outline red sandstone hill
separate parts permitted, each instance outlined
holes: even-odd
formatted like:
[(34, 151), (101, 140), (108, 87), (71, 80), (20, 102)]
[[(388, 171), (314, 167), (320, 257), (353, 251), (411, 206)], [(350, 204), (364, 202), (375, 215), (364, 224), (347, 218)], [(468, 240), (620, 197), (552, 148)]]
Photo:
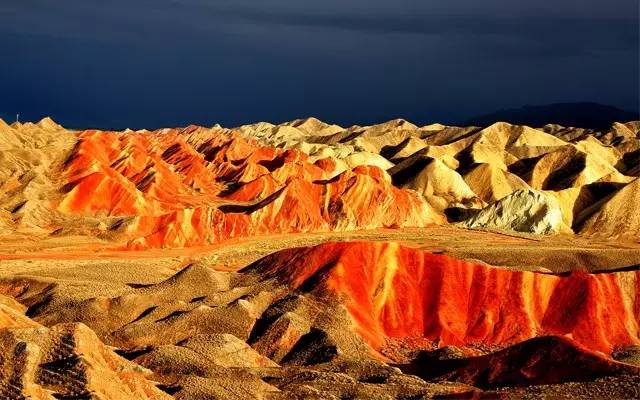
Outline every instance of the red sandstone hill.
[[(589, 381), (578, 388), (590, 398), (602, 393), (621, 398), (638, 398), (640, 374), (635, 366), (640, 342), (640, 278), (637, 263), (638, 214), (640, 129), (638, 123), (618, 124), (603, 132), (553, 126), (536, 129), (499, 123), (486, 128), (418, 127), (401, 119), (370, 127), (343, 128), (309, 120), (239, 127), (236, 132), (216, 127), (114, 132), (69, 131), (46, 119), (37, 124), (0, 124), (0, 296), (0, 334), (0, 362), (9, 373), (0, 374), (0, 396), (57, 398), (103, 394), (108, 397), (255, 398), (269, 394), (281, 398), (411, 398), (480, 393), (473, 385), (499, 393), (518, 393), (519, 385), (563, 386), (559, 388), (526, 387), (527, 393), (577, 394), (573, 381)], [(238, 272), (234, 269), (281, 248), (352, 239), (401, 240), (461, 257), (512, 266), (510, 270), (404, 247), (394, 243), (334, 243), (279, 251)], [(241, 237), (250, 239), (204, 249), (131, 252), (118, 251), (124, 243), (127, 250), (204, 245)], [(469, 227), (500, 230), (500, 234), (428, 225), (445, 222), (444, 215)], [(539, 233), (567, 232), (553, 238), (506, 234), (505, 230)], [(409, 375), (385, 363), (394, 361), (425, 379)], [(523, 269), (570, 271), (565, 274), (535, 273)], [(420, 230), (377, 230), (409, 226), (429, 228)], [(325, 232), (320, 235), (291, 235), (300, 232)]]
[(443, 220), (415, 193), (395, 188), (387, 174), (375, 166), (357, 167), (331, 179), (323, 168), (332, 167), (328, 162), (314, 164), (308, 161), (308, 156), (298, 151), (260, 147), (235, 135), (192, 127), (182, 130), (166, 130), (150, 133), (123, 133), (88, 131), (79, 134), (79, 140), (65, 164), (66, 192), (57, 209), (65, 214), (125, 218), (116, 223), (117, 231), (131, 239), (130, 247), (192, 246), (212, 243), (233, 237), (275, 233), (346, 230), (385, 227), (422, 226)]
[[(38, 343), (40, 328), (81, 321), (111, 350), (151, 371), (152, 375), (135, 375), (136, 383), (153, 390), (155, 384), (179, 398), (249, 398), (280, 390), (281, 398), (290, 398), (300, 390), (312, 397), (414, 398), (430, 395), (476, 392), (468, 383), (492, 391), (503, 385), (567, 384), (550, 392), (575, 393), (576, 388), (567, 382), (588, 380), (601, 393), (610, 389), (620, 397), (634, 397), (640, 373), (636, 367), (612, 360), (623, 350), (629, 363), (638, 344), (639, 272), (635, 270), (590, 274), (582, 272), (558, 275), (502, 269), (401, 246), (395, 243), (345, 242), (279, 251), (237, 272), (216, 271), (201, 262), (189, 263), (178, 272), (154, 259), (135, 265), (101, 259), (98, 264), (60, 265), (48, 270), (40, 265), (26, 273), (0, 280), (0, 292), (13, 295), (22, 305), (6, 300), (6, 327), (29, 328), (25, 341)], [(65, 382), (72, 382), (76, 364), (52, 365)], [(384, 363), (391, 360), (402, 363), (406, 371), (424, 378), (406, 375)], [(109, 352), (107, 363), (111, 366), (126, 363)], [(0, 374), (0, 390), (13, 382)], [(406, 353), (393, 353), (395, 344), (405, 345)], [(417, 350), (439, 348), (414, 358)], [(449, 346), (461, 347), (459, 354), (447, 350)], [(19, 373), (38, 384), (29, 373)], [(82, 381), (82, 390), (93, 382)], [(81, 366), (90, 372), (94, 364)], [(76, 360), (74, 353), (64, 356)], [(593, 380), (608, 379), (604, 384)], [(48, 364), (40, 369), (52, 370)]]
[(234, 237), (278, 233), (338, 231), (403, 226), (423, 227), (433, 223), (465, 221), (467, 228), (552, 234), (561, 232), (637, 241), (640, 225), (633, 208), (638, 198), (637, 155), (640, 148), (640, 132), (636, 123), (614, 124), (609, 130), (600, 132), (552, 125), (540, 129), (497, 123), (486, 128), (431, 126), (419, 127), (399, 119), (377, 125), (343, 128), (311, 119), (278, 125), (263, 123), (243, 126), (234, 131), (218, 127), (208, 128), (193, 126), (187, 128), (115, 132), (67, 130), (47, 119), (35, 124), (0, 125), (0, 227), (9, 231), (34, 229), (45, 234), (97, 236), (129, 243), (130, 248), (197, 246), (215, 243)]
[(274, 278), (301, 290), (342, 300), (357, 324), (357, 332), (376, 349), (380, 349), (388, 338), (423, 336), (442, 345), (507, 345), (543, 335), (557, 335), (569, 337), (589, 349), (609, 354), (616, 346), (639, 344), (640, 300), (640, 271), (594, 274), (576, 272), (563, 276), (497, 268), (412, 249), (393, 243), (329, 243), (314, 247), (283, 250), (263, 259), (242, 271), (258, 273), (262, 277)]

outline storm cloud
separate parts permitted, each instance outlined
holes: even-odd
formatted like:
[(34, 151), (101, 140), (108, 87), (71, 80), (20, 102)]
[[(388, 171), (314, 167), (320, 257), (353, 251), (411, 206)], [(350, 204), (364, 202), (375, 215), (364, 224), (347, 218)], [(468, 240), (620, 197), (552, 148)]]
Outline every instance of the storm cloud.
[(59, 2), (29, 0), (0, 5), (0, 50), (4, 56), (0, 66), (0, 114), (6, 118), (18, 112), (30, 120), (50, 115), (68, 125), (110, 128), (176, 126), (190, 123), (236, 125), (264, 119), (275, 122), (313, 115), (339, 124), (368, 123), (402, 116), (418, 123), (436, 122), (455, 123), (480, 113), (524, 105), (574, 101), (594, 101), (632, 110), (638, 110), (638, 1), (622, 0), (609, 2), (561, 0), (552, 4), (548, 2), (491, 0), (481, 2), (464, 0), (435, 2), (413, 1), (260, 1), (148, 0), (107, 2), (71, 0)]

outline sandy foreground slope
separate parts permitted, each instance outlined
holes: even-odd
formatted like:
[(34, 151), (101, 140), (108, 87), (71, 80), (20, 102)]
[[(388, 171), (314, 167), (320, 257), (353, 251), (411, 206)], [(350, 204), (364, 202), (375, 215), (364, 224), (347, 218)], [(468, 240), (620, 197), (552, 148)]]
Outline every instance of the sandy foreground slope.
[[(22, 325), (8, 324), (9, 331), (30, 343), (27, 329), (80, 329), (80, 333), (95, 335), (111, 350), (109, 357), (123, 356), (119, 363), (133, 362), (141, 366), (137, 379), (181, 398), (240, 398), (268, 396), (338, 398), (348, 395), (357, 398), (431, 396), (457, 392), (562, 394), (587, 397), (611, 391), (622, 397), (635, 397), (638, 383), (633, 354), (637, 337), (637, 316), (619, 323), (633, 327), (626, 334), (613, 330), (613, 317), (624, 319), (633, 308), (614, 309), (616, 291), (637, 299), (637, 290), (629, 292), (628, 280), (639, 282), (634, 272), (600, 273), (585, 280), (579, 275), (564, 276), (530, 272), (520, 282), (535, 278), (545, 282), (519, 293), (510, 279), (497, 275), (489, 281), (492, 292), (471, 294), (466, 287), (482, 290), (478, 268), (492, 269), (481, 261), (484, 254), (512, 261), (502, 274), (553, 267), (564, 262), (579, 262), (595, 252), (600, 257), (593, 261), (598, 271), (640, 262), (637, 248), (616, 247), (614, 243), (586, 243), (580, 247), (571, 242), (543, 240), (436, 227), (432, 232), (421, 230), (271, 236), (207, 248), (141, 251), (137, 252), (90, 247), (67, 241), (23, 243), (20, 252), (8, 247), (0, 264), (0, 288), (5, 295), (15, 298), (22, 304), (11, 315), (21, 314)], [(562, 371), (561, 375), (531, 373), (514, 388), (512, 378), (487, 382), (475, 379), (488, 364), (516, 372), (530, 363), (529, 352), (514, 348), (512, 357), (496, 353), (498, 362), (477, 361), (472, 358), (509, 348), (527, 337), (567, 337), (567, 327), (554, 328), (551, 308), (529, 314), (526, 308), (514, 308), (518, 298), (567, 307), (564, 295), (543, 288), (567, 279), (568, 296), (587, 289), (586, 303), (573, 303), (579, 322), (568, 345), (551, 341), (530, 344), (544, 354), (565, 354), (562, 358), (537, 363), (539, 371)], [(436, 295), (433, 288), (405, 287), (416, 283), (420, 272), (402, 269), (424, 265), (432, 273), (443, 266), (439, 261), (412, 262), (420, 248), (431, 250), (427, 254), (469, 254), (469, 277), (452, 270), (449, 292)], [(312, 273), (316, 257), (332, 257), (347, 252), (340, 264), (353, 266), (342, 272), (333, 268), (328, 276)], [(350, 295), (330, 288), (335, 286), (368, 284), (364, 276), (388, 282), (406, 296), (397, 306), (391, 299), (396, 297), (372, 282), (364, 288), (348, 286)], [(118, 380), (100, 383), (80, 381), (76, 393), (99, 392), (125, 385)], [(461, 296), (486, 311), (463, 318), (470, 325), (454, 325), (469, 305), (448, 302)], [(420, 311), (405, 301), (417, 301), (419, 293), (432, 299), (433, 311)], [(291, 247), (314, 245), (337, 239), (344, 249), (307, 247), (292, 252)], [(34, 380), (29, 385), (58, 393), (69, 393), (36, 378), (21, 377)], [(496, 326), (517, 327), (520, 337), (509, 333), (479, 334)], [(517, 258), (538, 255), (539, 264), (523, 269)], [(372, 302), (370, 306), (349, 303), (362, 290)], [(586, 337), (584, 333), (599, 329), (612, 334), (603, 340)], [(426, 326), (420, 316), (440, 315), (442, 323)], [(481, 316), (491, 309), (495, 316), (503, 315), (504, 323)], [(391, 309), (402, 324), (394, 328), (387, 316)], [(584, 357), (582, 370), (569, 370), (578, 357)], [(389, 311), (375, 312), (381, 294)], [(95, 357), (73, 349), (65, 357)], [(442, 326), (459, 326), (443, 337)], [(249, 270), (236, 271), (256, 260), (261, 260)], [(425, 356), (440, 360), (423, 367)], [(594, 305), (602, 321), (591, 319)], [(389, 272), (404, 279), (388, 281)], [(74, 376), (64, 366), (62, 377)], [(403, 245), (408, 254), (394, 254)], [(370, 247), (377, 242), (387, 250)], [(614, 292), (596, 294), (608, 287)], [(107, 385), (101, 389), (91, 389), (92, 385)], [(589, 289), (591, 278), (598, 289)], [(129, 398), (143, 398), (132, 391)], [(33, 362), (46, 369), (44, 361)], [(296, 278), (296, 273), (313, 275)], [(2, 346), (14, 346), (14, 339)], [(384, 268), (376, 278), (376, 268)], [(425, 282), (438, 283), (429, 277)]]
[(364, 398), (499, 397), (636, 398), (640, 396), (640, 252), (638, 215), (638, 124), (617, 124), (605, 133), (551, 126), (536, 129), (499, 123), (487, 128), (418, 127), (400, 119), (372, 127), (344, 128), (310, 119), (277, 125), (262, 123), (229, 130), (218, 127), (116, 132), (69, 131), (47, 119), (36, 124), (0, 125), (0, 398), (205, 398)]

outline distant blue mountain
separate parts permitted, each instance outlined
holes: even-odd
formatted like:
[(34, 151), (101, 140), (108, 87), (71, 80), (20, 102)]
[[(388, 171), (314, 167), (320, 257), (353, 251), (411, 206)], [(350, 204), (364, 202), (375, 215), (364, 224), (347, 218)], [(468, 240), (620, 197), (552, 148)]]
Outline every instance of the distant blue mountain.
[(614, 122), (626, 122), (640, 119), (639, 113), (622, 110), (615, 107), (589, 102), (579, 102), (575, 103), (562, 103), (534, 106), (525, 106), (521, 108), (507, 109), (488, 114), (475, 117), (465, 121), (464, 125), (487, 126), (499, 121), (508, 122), (514, 124), (538, 127), (551, 123), (566, 126), (595, 129), (606, 129)]

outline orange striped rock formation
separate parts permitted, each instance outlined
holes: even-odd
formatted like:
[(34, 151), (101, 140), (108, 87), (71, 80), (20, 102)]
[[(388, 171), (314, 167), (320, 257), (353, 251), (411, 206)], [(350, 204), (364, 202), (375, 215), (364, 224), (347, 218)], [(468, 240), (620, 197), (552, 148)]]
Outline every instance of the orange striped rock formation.
[(110, 217), (117, 221), (111, 225), (130, 239), (130, 248), (191, 246), (213, 243), (233, 237), (275, 233), (344, 230), (385, 227), (422, 226), (444, 220), (416, 193), (395, 188), (387, 173), (374, 166), (360, 166), (329, 179), (332, 166), (330, 162), (310, 163), (307, 155), (299, 151), (260, 147), (231, 133), (192, 127), (182, 130), (163, 130), (155, 132), (112, 132), (86, 131), (79, 134), (79, 141), (65, 164), (66, 192), (57, 209), (65, 214)]
[[(498, 123), (485, 128), (432, 125), (419, 127), (401, 119), (373, 126), (340, 127), (312, 119), (274, 125), (263, 122), (230, 130), (219, 127), (127, 131), (67, 130), (47, 118), (37, 123), (0, 124), (0, 367), (0, 398), (298, 398), (430, 398), (442, 395), (469, 397), (640, 398), (640, 212), (640, 123), (617, 124), (602, 132), (555, 126), (535, 128)], [(205, 246), (210, 248), (134, 251), (155, 248)], [(434, 251), (429, 252), (381, 240), (392, 240)]]
[(433, 125), (419, 127), (400, 119), (377, 125), (343, 128), (311, 119), (275, 125), (264, 123), (243, 126), (233, 130), (192, 126), (188, 128), (115, 132), (67, 130), (47, 118), (37, 123), (0, 124), (0, 227), (10, 231), (18, 230), (124, 239), (133, 248), (195, 246), (246, 235), (409, 226), (423, 227), (431, 223), (460, 222), (472, 229), (526, 232), (540, 234), (568, 233), (638, 242), (640, 223), (633, 208), (638, 201), (640, 138), (639, 123), (615, 124), (608, 130), (598, 131), (552, 126), (537, 128), (498, 123), (485, 128)]
[(388, 338), (397, 338), (421, 336), (444, 345), (508, 345), (534, 337), (548, 335), (565, 336), (592, 350), (609, 353), (619, 346), (639, 344), (640, 300), (640, 271), (594, 274), (575, 272), (565, 276), (497, 268), (412, 249), (393, 243), (330, 243), (315, 247), (284, 250), (257, 262), (245, 271), (257, 271), (264, 276), (277, 278), (294, 287), (343, 300), (356, 323), (358, 332), (373, 348), (380, 349)]

